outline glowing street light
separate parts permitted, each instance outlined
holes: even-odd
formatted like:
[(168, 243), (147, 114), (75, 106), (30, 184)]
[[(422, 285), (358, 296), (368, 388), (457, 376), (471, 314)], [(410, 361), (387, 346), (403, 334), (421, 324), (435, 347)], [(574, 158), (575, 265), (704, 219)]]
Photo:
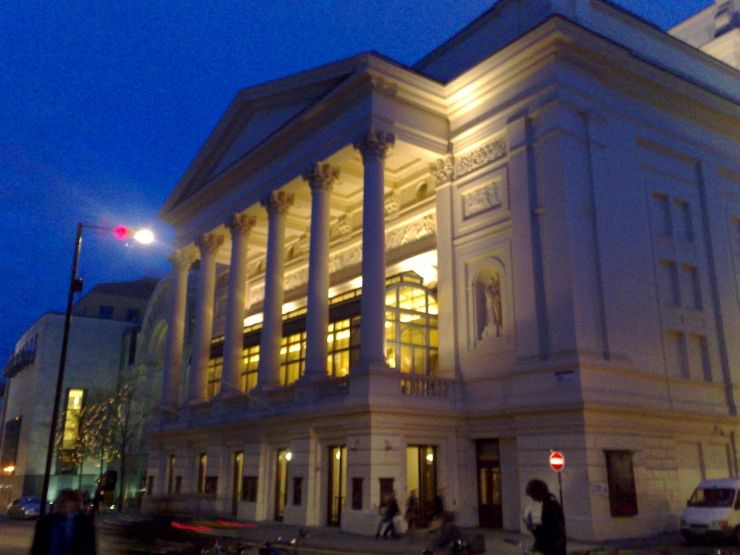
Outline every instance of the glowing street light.
[(41, 495), (40, 516), (44, 516), (47, 510), (47, 501), (54, 450), (55, 437), (57, 429), (57, 417), (61, 400), (66, 362), (74, 295), (82, 290), (82, 280), (77, 276), (78, 270), (83, 228), (87, 228), (102, 231), (112, 231), (115, 237), (120, 240), (124, 240), (131, 236), (138, 242), (142, 244), (151, 244), (154, 240), (154, 234), (148, 229), (133, 230), (125, 226), (108, 227), (88, 224), (79, 222), (76, 228), (76, 233), (70, 282), (65, 317), (59, 366), (49, 437), (47, 454)]

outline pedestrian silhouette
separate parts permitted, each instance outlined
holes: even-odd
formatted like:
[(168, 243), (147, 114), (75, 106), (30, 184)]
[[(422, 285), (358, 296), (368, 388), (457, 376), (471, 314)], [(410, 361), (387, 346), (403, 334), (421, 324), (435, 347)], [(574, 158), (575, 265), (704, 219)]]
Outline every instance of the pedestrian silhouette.
[(52, 512), (45, 515), (37, 521), (30, 555), (96, 555), (96, 549), (95, 528), (91, 517), (82, 513), (82, 498), (78, 491), (70, 489), (63, 489), (53, 504)]
[(538, 479), (531, 479), (526, 486), (526, 494), (535, 501), (542, 503), (541, 521), (540, 525), (533, 525), (530, 519), (525, 522), (529, 530), (533, 533), (535, 541), (533, 549), (547, 555), (566, 555), (566, 545), (567, 541), (564, 515), (562, 507), (550, 492), (546, 483)]

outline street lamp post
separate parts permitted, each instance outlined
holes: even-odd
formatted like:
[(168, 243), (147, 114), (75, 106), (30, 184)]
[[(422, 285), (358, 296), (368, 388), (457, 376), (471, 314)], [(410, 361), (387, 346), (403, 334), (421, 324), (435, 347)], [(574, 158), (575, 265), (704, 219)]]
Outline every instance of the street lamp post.
[[(115, 228), (86, 224), (77, 222), (73, 258), (65, 316), (61, 350), (49, 437), (41, 495), (40, 516), (45, 516), (47, 509), (47, 499), (51, 473), (51, 468), (54, 456), (54, 448), (59, 408), (61, 401), (66, 363), (74, 295), (82, 290), (83, 282), (77, 275), (82, 239), (82, 232), (85, 227), (96, 230), (113, 231), (118, 238), (126, 238), (128, 229), (121, 226)], [(146, 244), (153, 242), (153, 234), (147, 230), (140, 230), (132, 235), (139, 242)]]

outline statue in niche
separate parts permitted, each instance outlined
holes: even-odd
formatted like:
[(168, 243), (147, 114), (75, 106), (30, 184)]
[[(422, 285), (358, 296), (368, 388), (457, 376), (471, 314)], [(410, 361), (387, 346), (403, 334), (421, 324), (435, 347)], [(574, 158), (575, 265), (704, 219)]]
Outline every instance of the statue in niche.
[(501, 332), (503, 324), (501, 284), (500, 277), (498, 273), (494, 273), (490, 278), (489, 283), (483, 285), (483, 291), (485, 302), (485, 314), (486, 324), (483, 333), (483, 337), (489, 337), (495, 334), (496, 337), (501, 337)]

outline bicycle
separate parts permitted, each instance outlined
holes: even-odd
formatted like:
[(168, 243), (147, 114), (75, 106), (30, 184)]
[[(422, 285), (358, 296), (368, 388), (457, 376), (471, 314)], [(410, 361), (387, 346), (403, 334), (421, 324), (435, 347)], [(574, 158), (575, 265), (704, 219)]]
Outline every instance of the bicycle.
[(302, 529), (299, 529), (298, 536), (294, 537), (289, 540), (286, 540), (281, 536), (272, 542), (268, 541), (263, 543), (259, 550), (258, 555), (298, 555), (298, 547), (302, 540), (308, 536), (308, 532)]
[(213, 545), (209, 547), (201, 548), (200, 555), (246, 555), (251, 548), (250, 544), (245, 544), (239, 541), (228, 538), (217, 538)]
[(521, 547), (521, 551), (522, 555), (530, 555), (531, 553), (530, 549), (529, 549), (524, 541), (512, 538), (505, 538), (504, 541), (506, 543), (512, 545), (516, 547)]

